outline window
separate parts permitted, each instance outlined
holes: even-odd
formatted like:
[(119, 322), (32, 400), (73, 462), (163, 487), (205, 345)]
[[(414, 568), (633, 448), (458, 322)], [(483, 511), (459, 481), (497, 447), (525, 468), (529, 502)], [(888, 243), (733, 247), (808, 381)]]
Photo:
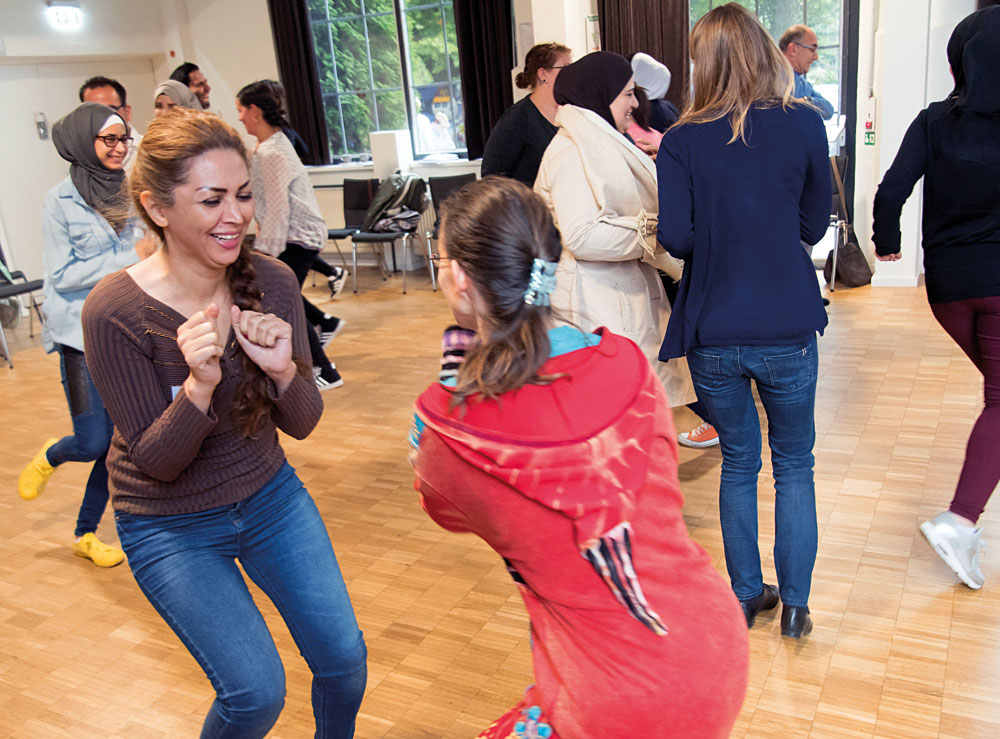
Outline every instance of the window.
[(309, 0), (310, 17), (332, 162), (366, 161), (370, 156), (369, 132), (409, 128), (416, 157), (439, 153), (465, 153), (465, 143), (460, 74), (452, 0)]
[[(756, 14), (776, 42), (788, 27), (798, 24), (805, 24), (813, 29), (819, 39), (818, 60), (810, 67), (808, 78), (819, 93), (833, 104), (835, 111), (840, 112), (842, 0), (733, 0)], [(724, 4), (730, 0), (690, 0), (690, 17), (692, 25), (702, 16), (714, 7)]]

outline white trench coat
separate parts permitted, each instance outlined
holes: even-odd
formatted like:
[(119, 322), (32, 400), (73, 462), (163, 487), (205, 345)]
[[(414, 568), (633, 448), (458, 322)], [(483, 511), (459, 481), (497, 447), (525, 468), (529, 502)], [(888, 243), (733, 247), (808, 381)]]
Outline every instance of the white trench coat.
[(679, 265), (655, 242), (658, 200), (654, 162), (599, 116), (588, 109), (565, 105), (560, 108), (556, 120), (560, 130), (545, 151), (534, 188), (552, 210), (564, 247), (557, 271), (557, 287), (552, 296), (552, 307), (563, 317), (588, 332), (602, 326), (639, 344), (660, 378), (674, 407), (695, 401), (696, 397), (685, 358), (660, 362), (657, 357), (671, 311), (655, 265), (679, 278)]

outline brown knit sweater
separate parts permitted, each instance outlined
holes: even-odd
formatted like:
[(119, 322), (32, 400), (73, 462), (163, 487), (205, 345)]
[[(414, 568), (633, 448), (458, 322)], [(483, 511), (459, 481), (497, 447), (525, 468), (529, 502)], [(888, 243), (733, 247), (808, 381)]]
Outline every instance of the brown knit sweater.
[[(272, 412), (266, 426), (253, 438), (245, 438), (234, 428), (230, 411), (240, 372), (240, 347), (231, 331), (221, 361), (222, 375), (207, 416), (189, 401), (181, 386), (190, 373), (176, 342), (176, 329), (187, 317), (144, 292), (124, 269), (104, 278), (88, 296), (83, 311), (85, 353), (89, 370), (115, 426), (107, 461), (114, 510), (143, 515), (170, 515), (196, 512), (234, 503), (254, 494), (277, 473), (285, 459), (276, 428), (300, 440), (308, 435), (321, 417), (323, 402), (313, 380), (298, 375), (280, 396), (271, 383)], [(293, 356), (308, 361), (309, 354), (305, 318), (297, 279), (287, 266), (269, 257), (253, 255), (258, 285), (262, 291), (264, 309), (288, 321), (293, 326)]]

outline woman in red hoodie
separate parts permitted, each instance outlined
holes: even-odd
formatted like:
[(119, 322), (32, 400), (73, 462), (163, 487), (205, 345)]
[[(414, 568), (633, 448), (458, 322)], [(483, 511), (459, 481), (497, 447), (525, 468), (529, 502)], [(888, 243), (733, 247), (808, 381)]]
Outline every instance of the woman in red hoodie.
[(727, 737), (737, 716), (746, 690), (748, 662), (747, 629), (738, 603), (704, 551), (689, 538), (682, 516), (675, 434), (668, 400), (646, 357), (635, 343), (601, 328), (591, 335), (567, 325), (556, 326), (548, 304), (561, 247), (560, 236), (544, 203), (519, 182), (489, 177), (465, 187), (446, 202), (441, 232), (441, 285), (459, 324), (478, 334), (455, 378), (432, 385), (418, 398), (411, 440), (417, 449), (413, 457), (422, 504), (431, 517), (447, 530), (476, 533), (503, 557), (522, 594), (531, 620), (535, 682), (523, 701), (479, 735), (488, 739), (531, 737)]

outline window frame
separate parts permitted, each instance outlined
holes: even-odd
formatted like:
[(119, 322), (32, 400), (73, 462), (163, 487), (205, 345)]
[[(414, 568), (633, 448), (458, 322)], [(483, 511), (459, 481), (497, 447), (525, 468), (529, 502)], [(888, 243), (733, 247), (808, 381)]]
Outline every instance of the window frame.
[[(417, 114), (413, 109), (413, 92), (415, 88), (411, 76), (412, 69), (410, 55), (409, 36), (406, 15), (408, 11), (424, 10), (434, 8), (440, 9), (442, 17), (442, 29), (446, 62), (447, 84), (450, 97), (454, 94), (455, 81), (452, 73), (447, 30), (444, 22), (446, 5), (450, 5), (454, 14), (454, 0), (417, 0), (413, 7), (405, 6), (405, 0), (392, 0), (396, 14), (397, 34), (400, 44), (400, 52), (404, 89), (410, 93), (405, 95), (406, 116), (411, 140), (411, 150), (415, 160), (421, 160), (431, 156), (446, 154), (455, 154), (460, 159), (469, 159), (467, 146), (446, 150), (418, 153), (416, 141), (415, 124)], [(461, 85), (461, 70), (459, 61), (459, 82)], [(457, 116), (455, 123), (457, 133)], [(453, 110), (457, 110), (457, 106), (453, 106)]]
[[(312, 37), (316, 38), (315, 26), (325, 24), (324, 33), (329, 50), (333, 76), (337, 90), (332, 92), (319, 91), (323, 107), (322, 114), (323, 122), (329, 132), (334, 130), (327, 121), (328, 101), (336, 100), (336, 110), (339, 121), (339, 136), (344, 153), (334, 153), (332, 135), (329, 155), (331, 160), (338, 159), (338, 164), (353, 164), (342, 157), (356, 157), (365, 153), (371, 154), (371, 146), (361, 152), (350, 152), (342, 98), (346, 95), (370, 95), (374, 128), (368, 131), (368, 136), (383, 129), (379, 118), (378, 94), (403, 92), (403, 110), (410, 139), (411, 152), (415, 161), (438, 155), (456, 155), (460, 160), (469, 158), (466, 145), (447, 150), (418, 152), (416, 133), (416, 122), (413, 95), (416, 89), (413, 83), (407, 12), (420, 10), (439, 9), (442, 17), (442, 38), (444, 42), (446, 81), (450, 96), (454, 98), (456, 79), (452, 72), (450, 45), (446, 23), (446, 9), (454, 7), (453, 0), (414, 0), (413, 5), (408, 7), (405, 0), (392, 0), (391, 10), (368, 11), (366, 0), (358, 0), (358, 12), (331, 17), (329, 2), (323, 2), (324, 19), (309, 18)], [(336, 58), (337, 51), (333, 37), (333, 25), (338, 22), (354, 22), (361, 21), (367, 65), (368, 86), (363, 89), (342, 89)], [(401, 86), (378, 87), (374, 75), (368, 18), (384, 16), (394, 15), (394, 21)], [(314, 48), (313, 61), (321, 78), (320, 55)], [(457, 116), (453, 123), (457, 134), (459, 123)], [(453, 102), (452, 109), (457, 114), (459, 106)], [(457, 83), (461, 86), (460, 62)]]

